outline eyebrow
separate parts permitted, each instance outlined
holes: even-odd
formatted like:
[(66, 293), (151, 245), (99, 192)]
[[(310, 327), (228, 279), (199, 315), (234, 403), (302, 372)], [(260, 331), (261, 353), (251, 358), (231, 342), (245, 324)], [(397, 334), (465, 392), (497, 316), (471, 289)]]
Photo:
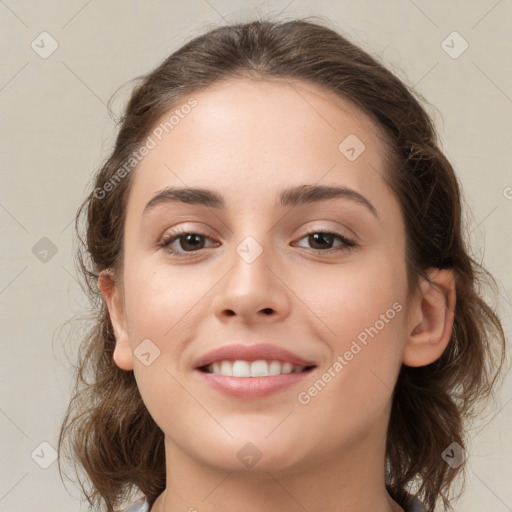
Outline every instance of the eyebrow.
[[(368, 199), (358, 192), (349, 188), (341, 186), (301, 185), (282, 190), (279, 194), (277, 204), (284, 206), (294, 206), (337, 198), (347, 199), (365, 207), (377, 218), (379, 217), (376, 209)], [(186, 188), (166, 187), (156, 193), (146, 205), (143, 214), (145, 214), (158, 204), (178, 202), (196, 205), (201, 205), (212, 208), (221, 209), (226, 209), (226, 203), (224, 199), (218, 192), (202, 188)]]

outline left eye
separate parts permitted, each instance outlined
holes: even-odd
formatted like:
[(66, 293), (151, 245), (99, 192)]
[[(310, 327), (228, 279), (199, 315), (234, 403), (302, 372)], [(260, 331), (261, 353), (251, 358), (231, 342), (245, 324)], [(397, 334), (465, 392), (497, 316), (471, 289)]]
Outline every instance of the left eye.
[[(339, 233), (327, 232), (317, 231), (319, 232), (313, 232), (306, 235), (302, 238), (300, 240), (306, 239), (309, 244), (313, 245), (312, 250), (317, 251), (324, 252), (331, 249), (341, 250), (348, 249), (354, 246), (355, 244), (347, 238)], [(331, 247), (333, 243), (336, 238), (341, 240), (341, 244), (335, 247)], [(316, 245), (318, 247), (313, 247)]]

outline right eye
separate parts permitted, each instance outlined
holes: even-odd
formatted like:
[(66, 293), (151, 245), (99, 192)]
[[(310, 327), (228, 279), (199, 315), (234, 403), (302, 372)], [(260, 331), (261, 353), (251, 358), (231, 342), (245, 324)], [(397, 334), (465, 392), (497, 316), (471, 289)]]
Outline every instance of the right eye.
[[(158, 245), (163, 248), (165, 252), (175, 255), (180, 256), (187, 253), (197, 252), (199, 250), (204, 248), (205, 240), (211, 240), (205, 235), (200, 233), (182, 230), (177, 230), (166, 235)], [(177, 248), (178, 245), (181, 248)]]

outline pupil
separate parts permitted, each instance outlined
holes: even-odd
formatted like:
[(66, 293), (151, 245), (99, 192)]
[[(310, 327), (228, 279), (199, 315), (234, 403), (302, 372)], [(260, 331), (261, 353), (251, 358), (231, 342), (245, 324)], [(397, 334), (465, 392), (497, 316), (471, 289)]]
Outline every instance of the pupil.
[[(186, 245), (188, 245), (193, 249), (197, 249), (200, 244), (201, 246), (201, 241), (200, 239), (201, 235), (194, 234), (190, 234), (185, 236), (185, 243), (181, 246), (185, 249), (186, 249)], [(195, 243), (194, 241), (195, 238)]]
[(333, 235), (325, 233), (316, 233), (312, 235), (309, 236), (312, 237), (314, 243), (318, 243), (319, 239), (321, 248), (325, 248), (325, 244), (329, 245), (332, 243), (332, 239), (331, 241)]

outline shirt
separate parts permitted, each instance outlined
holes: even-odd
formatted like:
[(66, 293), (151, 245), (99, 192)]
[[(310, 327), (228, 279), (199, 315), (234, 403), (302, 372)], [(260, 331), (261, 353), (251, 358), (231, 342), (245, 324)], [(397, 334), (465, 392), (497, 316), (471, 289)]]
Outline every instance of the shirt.
[[(149, 504), (145, 496), (143, 495), (124, 508), (115, 511), (117, 512), (149, 512)], [(409, 495), (408, 502), (406, 505), (405, 512), (426, 512), (426, 510), (421, 502), (417, 497), (413, 495)]]

